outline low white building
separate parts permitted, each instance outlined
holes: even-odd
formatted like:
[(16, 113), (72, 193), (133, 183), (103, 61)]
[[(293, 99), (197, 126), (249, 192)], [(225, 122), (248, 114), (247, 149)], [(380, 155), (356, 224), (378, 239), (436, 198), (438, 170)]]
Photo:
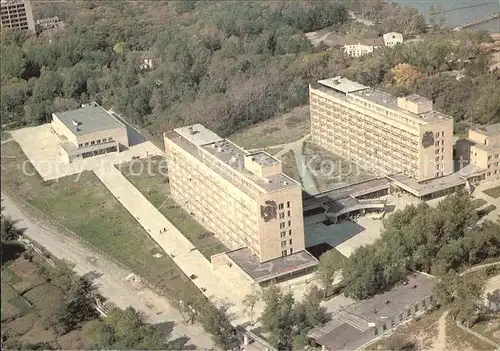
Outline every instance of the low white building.
[(126, 126), (114, 116), (96, 103), (92, 103), (84, 105), (78, 109), (59, 113), (53, 113), (51, 125), (53, 130), (60, 138), (59, 144), (65, 157), (67, 162), (70, 163), (77, 159), (86, 158), (105, 154), (113, 152), (119, 152), (129, 146), (128, 136)]
[(389, 46), (390, 47), (395, 45), (399, 43), (400, 44), (404, 43), (403, 42), (403, 35), (399, 33), (395, 32), (390, 32), (383, 35), (383, 39), (385, 46)]
[(351, 41), (346, 42), (343, 48), (345, 54), (351, 57), (358, 57), (372, 53), (377, 48), (383, 46), (383, 41), (378, 38), (376, 39), (362, 39)]
[(493, 312), (500, 311), (500, 274), (487, 280), (485, 285), (484, 300), (484, 304), (487, 308)]

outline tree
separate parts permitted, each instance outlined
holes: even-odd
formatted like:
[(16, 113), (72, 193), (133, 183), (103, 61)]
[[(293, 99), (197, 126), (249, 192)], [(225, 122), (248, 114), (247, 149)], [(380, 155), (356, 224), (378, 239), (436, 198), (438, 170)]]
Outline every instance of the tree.
[(484, 291), (485, 278), (480, 275), (476, 274), (468, 274), (459, 278), (456, 285), (456, 290), (450, 305), (450, 315), (461, 323), (465, 322), (466, 326), (469, 327), (474, 324), (480, 315), (482, 298)]
[(79, 276), (73, 271), (74, 265), (68, 262), (62, 261), (54, 268), (48, 268), (44, 266), (39, 267), (40, 275), (44, 277), (53, 285), (61, 289), (62, 293), (63, 299), (59, 301), (55, 311), (48, 311), (48, 314), (42, 317), (44, 323), (60, 335), (64, 334), (71, 330), (81, 322), (93, 319), (98, 315), (94, 307), (93, 293), (94, 287), (89, 281)]
[(242, 303), (244, 307), (244, 312), (249, 316), (250, 320), (250, 324), (253, 324), (253, 319), (255, 315), (254, 307), (260, 299), (261, 297), (261, 292), (257, 291), (254, 292), (247, 295), (246, 295)]
[(325, 299), (328, 295), (328, 290), (332, 285), (334, 281), (335, 275), (338, 271), (342, 269), (343, 262), (339, 261), (338, 251), (333, 250), (329, 250), (320, 256), (316, 274), (320, 280), (324, 290), (324, 294), (323, 296)]
[(85, 338), (92, 349), (107, 349), (130, 350), (138, 349), (161, 350), (169, 348), (168, 335), (158, 327), (145, 322), (142, 314), (131, 307), (124, 310), (118, 309), (113, 309), (105, 318), (93, 321), (84, 331)]
[(207, 302), (201, 308), (198, 317), (199, 321), (205, 330), (212, 335), (212, 338), (216, 345), (225, 350), (231, 349), (239, 344), (235, 330), (229, 321), (229, 318), (227, 314), (227, 308), (223, 306), (219, 307), (216, 307)]
[(293, 332), (296, 321), (296, 313), (294, 307), (295, 302), (291, 291), (285, 294), (281, 292), (279, 288), (275, 286), (273, 286), (264, 291), (263, 298), (266, 305), (261, 318), (262, 323), (266, 329), (270, 331), (271, 335), (270, 342), (280, 349), (288, 350), (293, 348)]

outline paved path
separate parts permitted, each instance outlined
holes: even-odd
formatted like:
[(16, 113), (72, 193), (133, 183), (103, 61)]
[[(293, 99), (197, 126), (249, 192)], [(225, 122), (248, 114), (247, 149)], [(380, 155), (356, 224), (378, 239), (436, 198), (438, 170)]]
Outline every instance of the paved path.
[[(233, 323), (238, 324), (244, 323), (248, 318), (243, 314), (241, 302), (246, 295), (252, 291), (250, 282), (243, 279), (238, 279), (235, 272), (224, 266), (215, 271), (210, 263), (181, 233), (114, 167), (104, 167), (93, 170), (95, 173), (109, 190), (136, 219), (139, 223), (174, 261), (187, 276), (194, 274), (197, 278), (193, 279), (193, 283), (212, 301), (217, 305), (223, 303), (231, 306), (229, 311), (234, 317)], [(233, 286), (235, 280), (237, 280), (237, 286)]]
[(438, 321), (438, 334), (437, 339), (434, 344), (433, 346), (433, 350), (440, 351), (445, 351), (447, 350), (446, 345), (447, 347), (446, 338), (446, 319), (449, 312), (447, 309), (441, 316)]
[(470, 268), (461, 273), (460, 276), (464, 276), (466, 274), (474, 272), (485, 268), (497, 265), (500, 265), (500, 261), (498, 262), (494, 262), (485, 264), (481, 264)]
[(135, 286), (125, 279), (131, 272), (123, 269), (105, 258), (85, 247), (78, 241), (62, 234), (50, 231), (28, 218), (12, 200), (2, 193), (2, 214), (9, 216), (14, 220), (19, 228), (25, 228), (24, 235), (42, 245), (57, 258), (66, 260), (75, 264), (75, 270), (80, 276), (92, 272), (98, 277), (92, 281), (102, 295), (120, 308), (131, 306), (140, 311), (146, 313), (147, 321), (154, 324), (174, 322), (174, 328), (172, 332), (172, 339), (187, 336), (189, 339), (188, 343), (202, 349), (212, 348), (214, 346), (210, 337), (198, 324), (192, 325), (184, 325), (182, 315), (168, 303), (167, 299), (146, 288)]

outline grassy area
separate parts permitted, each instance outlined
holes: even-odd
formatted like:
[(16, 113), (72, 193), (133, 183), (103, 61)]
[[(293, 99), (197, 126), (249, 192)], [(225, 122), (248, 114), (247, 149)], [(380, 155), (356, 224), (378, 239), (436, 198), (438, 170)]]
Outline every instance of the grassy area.
[(432, 345), (433, 341), (437, 335), (437, 322), (443, 311), (439, 309), (435, 309), (419, 316), (401, 325), (378, 341), (369, 346), (369, 350), (386, 350), (393, 349), (394, 345), (402, 341), (408, 341), (414, 343), (417, 347), (417, 349), (427, 350), (432, 349)]
[[(23, 167), (30, 172), (35, 171), (17, 143), (10, 142), (2, 146), (2, 156), (1, 165), (2, 185), (7, 187), (31, 204), (71, 230), (84, 239), (126, 266), (134, 272), (168, 293), (170, 297), (176, 299), (180, 296), (201, 296), (201, 292), (193, 284), (182, 272), (169, 256), (164, 253), (161, 249), (92, 172), (83, 172), (78, 182), (74, 182), (76, 176), (71, 176), (60, 179), (56, 182), (44, 182), (37, 173), (31, 177), (22, 172)], [(152, 256), (160, 252), (164, 255), (158, 258)]]
[(478, 322), (472, 326), (472, 330), (486, 337), (495, 342), (500, 343), (500, 316), (492, 316), (489, 319)]
[[(210, 260), (210, 256), (227, 250), (224, 244), (218, 240), (215, 236), (198, 223), (185, 211), (174, 202), (169, 196), (170, 196), (166, 164), (162, 159), (146, 159), (148, 160), (133, 161), (128, 163), (124, 163), (117, 166), (124, 176), (170, 221), (177, 227), (206, 258)], [(146, 171), (140, 172), (141, 168)]]
[(494, 198), (496, 198), (500, 197), (500, 186), (498, 186), (482, 191), (486, 194)]
[(471, 201), (472, 204), (474, 209), (475, 209), (479, 208), (487, 203), (487, 201), (483, 199), (479, 198), (478, 198)]
[(301, 182), (301, 180), (299, 172), (297, 167), (296, 160), (292, 149), (284, 154), (280, 158), (283, 163), (282, 168), (283, 166), (283, 173), (284, 173), (293, 179), (299, 182)]
[(446, 332), (449, 337), (450, 343), (447, 344), (451, 349), (462, 350), (468, 349), (479, 350), (491, 350), (494, 348), (492, 346), (473, 335), (458, 327), (452, 319), (448, 316), (446, 328)]
[(274, 145), (278, 145), (292, 142), (301, 138), (310, 132), (310, 127), (309, 108), (307, 105), (296, 108), (280, 117), (273, 118), (261, 123), (251, 126), (228, 137), (233, 142), (242, 147), (247, 149), (262, 148), (267, 148)]
[(310, 142), (305, 142), (303, 148), (304, 159), (306, 165), (310, 165), (310, 171), (315, 180), (319, 192), (368, 179), (374, 176), (353, 163), (342, 158)]
[(50, 344), (56, 349), (65, 349), (65, 345), (71, 344), (74, 349), (86, 349), (88, 346), (78, 333), (69, 333), (63, 336), (57, 336), (51, 329), (47, 330), (42, 322), (44, 316), (52, 314), (57, 303), (62, 299), (62, 290), (48, 282), (39, 275), (38, 267), (43, 265), (48, 269), (52, 268), (46, 265), (41, 257), (34, 255), (31, 261), (21, 256), (2, 267), (1, 299), (2, 305), (2, 334), (8, 340), (1, 340), (8, 344), (19, 342), (34, 344), (40, 342), (46, 342)]

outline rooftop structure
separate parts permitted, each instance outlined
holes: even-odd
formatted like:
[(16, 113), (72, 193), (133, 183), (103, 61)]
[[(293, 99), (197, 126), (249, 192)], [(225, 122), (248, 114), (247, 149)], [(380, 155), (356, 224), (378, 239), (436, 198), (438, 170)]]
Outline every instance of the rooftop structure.
[(307, 335), (327, 350), (355, 350), (368, 343), (377, 336), (392, 328), (403, 321), (410, 318), (432, 306), (435, 300), (432, 293), (436, 282), (433, 278), (423, 274), (412, 274), (407, 280), (388, 291), (368, 299), (355, 302), (332, 316), (331, 321), (322, 327), (315, 327)]
[(282, 173), (282, 163), (264, 151), (249, 152), (228, 140), (221, 137), (199, 124), (174, 129), (164, 134), (166, 155), (169, 166), (169, 182), (171, 194), (175, 201), (196, 219), (201, 224), (214, 233), (232, 250), (247, 248), (255, 261), (261, 263), (292, 255), (299, 255), (304, 249), (304, 233), (302, 211), (301, 184)]
[(335, 77), (310, 84), (311, 133), (313, 142), (326, 149), (350, 160), (380, 176), (391, 174), (403, 173), (415, 178), (418, 182), (447, 175), (453, 172), (453, 121), (451, 117), (434, 110), (432, 101), (416, 94), (405, 97), (396, 97), (376, 89), (370, 88), (342, 77)]
[(129, 146), (128, 136), (126, 126), (107, 111), (95, 103), (92, 103), (75, 110), (52, 114), (52, 120), (51, 124), (53, 129), (59, 136), (61, 140), (60, 145), (65, 156), (68, 162), (72, 162), (76, 159), (90, 157), (117, 151)]

